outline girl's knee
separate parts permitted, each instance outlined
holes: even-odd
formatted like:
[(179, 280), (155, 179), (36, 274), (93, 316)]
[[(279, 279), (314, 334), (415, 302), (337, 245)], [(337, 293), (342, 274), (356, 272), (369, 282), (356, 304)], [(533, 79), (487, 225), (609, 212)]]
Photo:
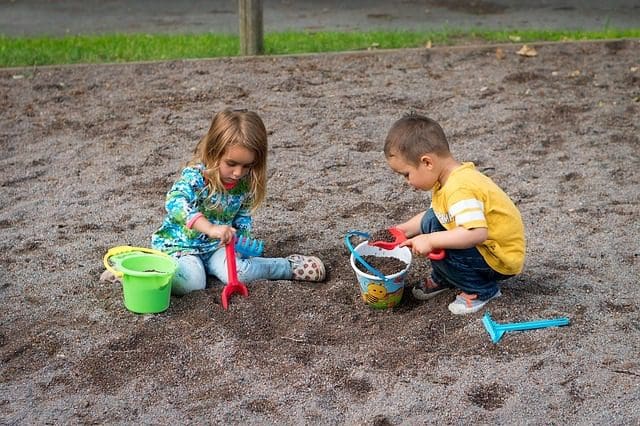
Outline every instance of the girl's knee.
[(206, 287), (206, 274), (201, 260), (195, 256), (184, 256), (178, 259), (178, 267), (172, 280), (172, 294), (178, 296), (184, 295), (193, 291), (202, 290)]
[(172, 284), (172, 288), (171, 293), (176, 296), (182, 296), (194, 291), (201, 290), (205, 289), (206, 285), (206, 280), (202, 280), (202, 282), (197, 282), (194, 280), (184, 280), (179, 277), (174, 277)]

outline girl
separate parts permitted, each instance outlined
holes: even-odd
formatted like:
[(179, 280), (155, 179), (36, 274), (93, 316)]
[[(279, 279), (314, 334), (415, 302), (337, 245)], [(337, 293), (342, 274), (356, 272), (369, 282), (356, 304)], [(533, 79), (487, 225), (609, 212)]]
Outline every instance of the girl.
[[(249, 236), (252, 228), (251, 212), (255, 210), (265, 198), (266, 183), (267, 132), (261, 119), (254, 111), (227, 109), (216, 114), (207, 133), (197, 144), (194, 157), (182, 171), (181, 175), (167, 194), (165, 207), (167, 212), (161, 227), (152, 235), (152, 246), (177, 258), (178, 267), (172, 282), (172, 294), (180, 295), (206, 288), (206, 274), (213, 275), (226, 284), (228, 280), (226, 266), (226, 255), (224, 245), (232, 242), (235, 235)], [(295, 254), (284, 258), (268, 258), (256, 257), (245, 259), (237, 258), (238, 279), (245, 283), (260, 279), (321, 281), (325, 280), (325, 268), (320, 258)]]

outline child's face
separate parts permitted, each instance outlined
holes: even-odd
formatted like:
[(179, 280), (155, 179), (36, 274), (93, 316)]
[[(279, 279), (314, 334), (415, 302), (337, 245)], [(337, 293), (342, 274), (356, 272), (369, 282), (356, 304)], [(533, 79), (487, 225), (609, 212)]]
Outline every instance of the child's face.
[(221, 159), (219, 168), (221, 181), (226, 185), (232, 185), (248, 174), (255, 161), (255, 154), (251, 151), (241, 146), (232, 146), (227, 149)]
[(393, 155), (386, 159), (391, 169), (402, 176), (407, 180), (408, 184), (417, 189), (428, 191), (432, 189), (438, 179), (438, 175), (435, 171), (430, 157), (426, 156), (422, 156), (420, 163), (416, 166), (407, 162), (402, 156), (397, 155)]

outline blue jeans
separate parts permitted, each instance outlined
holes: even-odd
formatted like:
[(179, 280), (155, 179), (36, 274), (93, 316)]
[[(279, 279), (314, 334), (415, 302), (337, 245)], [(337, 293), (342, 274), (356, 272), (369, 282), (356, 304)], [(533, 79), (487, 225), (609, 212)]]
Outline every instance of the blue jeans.
[[(226, 251), (224, 245), (211, 254), (205, 255), (184, 255), (177, 258), (178, 267), (172, 281), (172, 294), (180, 296), (196, 290), (201, 290), (205, 288), (207, 275), (213, 275), (225, 284), (229, 282), (226, 263)], [(289, 280), (292, 276), (292, 268), (290, 262), (284, 258), (271, 258), (253, 257), (245, 259), (237, 257), (236, 261), (238, 272), (238, 280), (246, 284), (259, 279), (278, 280)]]
[[(498, 282), (511, 277), (499, 273), (491, 268), (486, 262), (476, 247), (464, 249), (446, 249), (446, 257), (439, 261), (432, 260), (432, 279), (436, 284), (447, 287), (453, 287), (469, 294), (477, 294), (479, 300), (487, 300), (496, 294), (499, 290)], [(421, 230), (423, 234), (446, 230), (440, 223), (431, 208), (425, 214), (421, 223)]]

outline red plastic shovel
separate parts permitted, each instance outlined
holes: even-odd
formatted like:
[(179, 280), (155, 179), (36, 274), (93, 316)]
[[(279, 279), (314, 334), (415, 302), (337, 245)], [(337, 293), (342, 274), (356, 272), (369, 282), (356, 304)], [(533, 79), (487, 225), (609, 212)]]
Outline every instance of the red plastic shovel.
[(225, 310), (227, 310), (230, 296), (236, 293), (241, 293), (244, 297), (248, 297), (248, 290), (245, 284), (239, 281), (237, 276), (235, 246), (235, 237), (234, 240), (226, 244), (226, 256), (227, 262), (228, 282), (223, 289), (221, 297), (222, 305)]
[[(391, 250), (398, 246), (401, 243), (407, 240), (406, 234), (396, 227), (392, 227), (387, 230), (394, 236), (394, 241), (378, 241), (370, 242), (369, 245), (381, 248), (387, 250)], [(444, 249), (436, 249), (428, 254), (429, 259), (434, 260), (442, 260), (446, 254)]]

